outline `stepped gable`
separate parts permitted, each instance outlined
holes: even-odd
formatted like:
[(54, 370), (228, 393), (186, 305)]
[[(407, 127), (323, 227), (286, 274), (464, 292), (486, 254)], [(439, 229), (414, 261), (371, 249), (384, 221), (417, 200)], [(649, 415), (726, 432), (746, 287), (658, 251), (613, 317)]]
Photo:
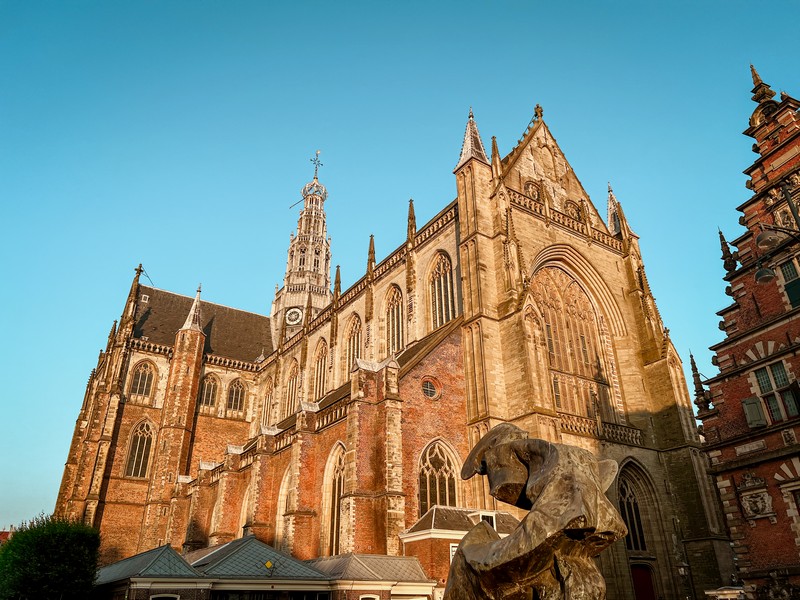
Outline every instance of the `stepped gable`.
[[(273, 346), (269, 317), (200, 300), (200, 307), (202, 331), (206, 334), (204, 352), (246, 362), (253, 362), (261, 355), (267, 356), (273, 352)], [(192, 306), (194, 298), (142, 285), (139, 289), (135, 319), (134, 336), (160, 345), (173, 346), (177, 331), (181, 329)]]
[(101, 585), (136, 577), (198, 578), (200, 574), (185, 562), (178, 553), (167, 544), (99, 569), (96, 585)]

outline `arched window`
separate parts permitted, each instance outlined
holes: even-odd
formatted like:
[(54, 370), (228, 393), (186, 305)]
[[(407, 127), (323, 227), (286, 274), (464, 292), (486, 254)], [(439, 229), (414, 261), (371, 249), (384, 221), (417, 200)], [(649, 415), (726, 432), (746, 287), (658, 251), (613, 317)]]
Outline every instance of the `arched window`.
[(429, 445), (422, 454), (419, 470), (419, 516), (424, 515), (433, 505), (456, 506), (456, 465), (442, 442), (436, 441)]
[(272, 378), (268, 376), (266, 383), (264, 401), (262, 409), (262, 425), (266, 427), (266, 426), (270, 425), (272, 417), (272, 409), (274, 390), (274, 386)]
[(218, 383), (215, 377), (211, 375), (207, 375), (201, 382), (198, 406), (199, 411), (205, 413), (212, 413), (215, 406), (218, 392)]
[(323, 501), (322, 546), (330, 556), (340, 553), (341, 501), (344, 490), (345, 450), (341, 443), (337, 443), (330, 455), (326, 466), (323, 483)]
[(129, 395), (131, 399), (141, 401), (149, 399), (151, 395), (155, 369), (149, 362), (141, 362), (134, 367), (129, 390)]
[(351, 370), (356, 359), (360, 358), (362, 334), (361, 321), (358, 315), (354, 315), (351, 320), (346, 335), (346, 351), (344, 357), (344, 380), (349, 379)]
[(400, 289), (396, 286), (392, 286), (387, 297), (385, 317), (386, 327), (386, 346), (388, 355), (393, 355), (403, 348), (404, 342), (403, 317), (403, 298)]
[(290, 464), (287, 468), (282, 479), (278, 494), (275, 527), (274, 547), (278, 550), (284, 552), (290, 551), (290, 541), (287, 534), (287, 522), (286, 515), (291, 509), (293, 502), (291, 482), (292, 483), (291, 471), (292, 465)]
[(244, 386), (240, 380), (235, 380), (229, 387), (227, 405), (227, 416), (242, 417), (244, 412), (245, 390)]
[(455, 315), (455, 302), (453, 290), (453, 277), (451, 261), (445, 253), (441, 252), (437, 255), (430, 277), (429, 282), (430, 303), (432, 318), (432, 328), (436, 329), (453, 319)]
[(132, 433), (127, 463), (125, 471), (125, 476), (130, 477), (142, 478), (146, 477), (153, 437), (153, 430), (150, 424), (146, 421), (139, 424)]
[(314, 372), (314, 399), (318, 401), (325, 395), (327, 382), (327, 372), (328, 352), (327, 345), (324, 340), (321, 340), (318, 346), (316, 354)]
[(281, 420), (295, 413), (297, 409), (297, 403), (298, 381), (299, 370), (296, 362), (294, 362), (290, 370), (286, 385), (286, 395)]
[(628, 550), (639, 551), (645, 551), (647, 547), (642, 524), (641, 512), (639, 506), (639, 502), (634, 488), (626, 478), (621, 478), (619, 485), (619, 495), (620, 511), (629, 533), (626, 539), (626, 546)]
[(562, 269), (554, 267), (546, 267), (536, 272), (532, 279), (531, 290), (535, 304), (540, 311), (543, 324), (542, 330), (550, 375), (552, 398), (556, 410), (594, 419), (597, 405), (606, 404), (611, 396), (605, 364), (598, 317), (594, 306), (586, 292), (576, 280)]

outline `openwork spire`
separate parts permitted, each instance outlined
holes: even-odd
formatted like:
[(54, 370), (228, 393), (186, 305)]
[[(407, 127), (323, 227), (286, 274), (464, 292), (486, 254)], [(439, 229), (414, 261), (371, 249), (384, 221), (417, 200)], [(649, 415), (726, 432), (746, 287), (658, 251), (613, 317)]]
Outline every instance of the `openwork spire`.
[(181, 330), (187, 330), (202, 331), (201, 324), (200, 302), (201, 286), (198, 285), (195, 298), (186, 320)]
[(458, 169), (469, 160), (474, 158), (481, 161), (488, 165), (489, 161), (476, 124), (472, 110), (470, 107), (468, 120), (466, 128), (464, 140), (459, 161), (456, 167)]

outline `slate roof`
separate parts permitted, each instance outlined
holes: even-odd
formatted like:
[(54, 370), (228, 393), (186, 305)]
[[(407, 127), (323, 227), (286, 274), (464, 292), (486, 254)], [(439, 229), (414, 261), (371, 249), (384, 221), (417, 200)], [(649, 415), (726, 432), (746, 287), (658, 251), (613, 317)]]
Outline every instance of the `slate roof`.
[(134, 577), (196, 578), (201, 576), (198, 572), (186, 563), (180, 555), (168, 545), (165, 545), (120, 561), (102, 568), (98, 572), (96, 584), (101, 585)]
[[(186, 556), (192, 561), (192, 566), (203, 576), (221, 578), (255, 578), (319, 580), (328, 580), (326, 575), (305, 563), (278, 551), (250, 535), (216, 547), (207, 552), (199, 551)], [(265, 566), (269, 561), (271, 568)]]
[(466, 532), (472, 529), (477, 523), (478, 518), (469, 516), (482, 512), (489, 512), (495, 516), (495, 530), (500, 534), (510, 534), (520, 522), (510, 513), (497, 511), (481, 511), (474, 509), (441, 506), (437, 505), (429, 509), (407, 532), (412, 533), (434, 529)]
[[(206, 337), (204, 352), (242, 361), (253, 362), (261, 355), (267, 356), (273, 352), (273, 346), (269, 317), (208, 302), (201, 300), (201, 325)], [(162, 345), (174, 346), (176, 333), (184, 324), (191, 308), (194, 298), (151, 287), (140, 285), (137, 303), (134, 337), (139, 338), (147, 337), (149, 341)], [(147, 295), (147, 303), (142, 297)]]
[(382, 581), (425, 582), (429, 581), (416, 557), (399, 557), (379, 555), (349, 553), (340, 555), (315, 559), (306, 562), (327, 575), (330, 579), (364, 581)]

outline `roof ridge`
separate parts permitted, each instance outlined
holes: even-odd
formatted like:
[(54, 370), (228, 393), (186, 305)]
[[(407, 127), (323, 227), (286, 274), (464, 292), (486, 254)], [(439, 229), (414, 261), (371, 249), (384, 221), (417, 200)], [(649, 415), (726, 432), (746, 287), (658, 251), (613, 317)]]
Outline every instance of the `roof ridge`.
[[(252, 311), (237, 308), (219, 303), (201, 299), (201, 305), (205, 304), (217, 306), (228, 309), (250, 314), (268, 319), (272, 317)], [(153, 290), (169, 294), (190, 300), (193, 300), (193, 297), (168, 290), (151, 286), (140, 285), (140, 288)]]
[(163, 555), (167, 548), (172, 549), (168, 544), (163, 545), (163, 546), (153, 549), (158, 551), (154, 553), (152, 560), (146, 564), (143, 568), (139, 570), (138, 575), (144, 572), (152, 566), (153, 566), (158, 559)]
[(381, 575), (369, 567), (365, 562), (361, 560), (357, 554), (351, 552), (352, 560), (355, 560), (375, 577), (378, 579), (381, 579)]

